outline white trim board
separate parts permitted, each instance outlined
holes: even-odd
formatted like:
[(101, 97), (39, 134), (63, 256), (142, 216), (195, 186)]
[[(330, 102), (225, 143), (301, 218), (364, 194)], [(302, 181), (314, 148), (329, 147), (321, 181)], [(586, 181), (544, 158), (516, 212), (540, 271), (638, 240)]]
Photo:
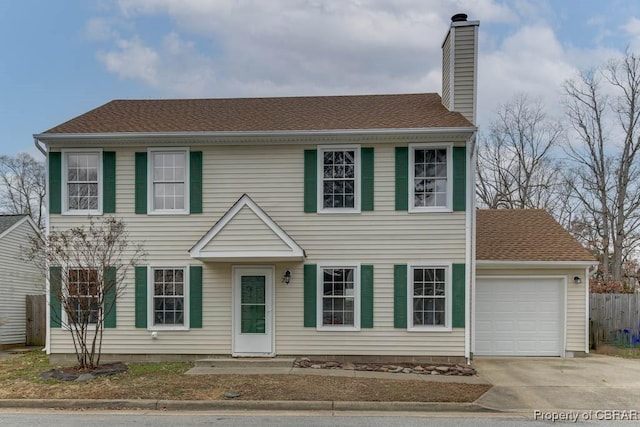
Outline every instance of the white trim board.
[[(245, 260), (249, 259), (266, 261), (289, 260), (303, 260), (305, 256), (304, 250), (245, 193), (222, 217), (189, 251), (191, 257), (203, 260), (223, 262)], [(251, 250), (250, 248), (240, 251), (216, 250), (204, 250), (215, 238), (232, 220), (244, 207), (249, 208), (281, 241), (285, 245), (290, 249), (286, 250)]]

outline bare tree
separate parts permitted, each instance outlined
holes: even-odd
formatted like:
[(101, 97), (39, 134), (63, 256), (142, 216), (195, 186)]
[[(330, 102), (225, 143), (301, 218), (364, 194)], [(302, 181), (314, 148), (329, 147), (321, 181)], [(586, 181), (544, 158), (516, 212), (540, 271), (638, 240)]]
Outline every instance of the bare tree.
[(126, 274), (146, 255), (141, 245), (129, 243), (124, 221), (109, 217), (96, 221), (91, 217), (87, 226), (79, 226), (63, 231), (51, 231), (45, 239), (34, 238), (31, 245), (25, 254), (25, 258), (36, 263), (44, 272), (49, 274), (50, 298), (50, 310), (54, 319), (71, 334), (78, 363), (81, 368), (93, 368), (99, 365), (102, 348), (102, 342), (105, 325), (109, 318), (115, 314), (115, 303), (126, 287)]
[(541, 103), (530, 99), (527, 95), (521, 94), (499, 108), (496, 119), (491, 123), (488, 135), (481, 137), (478, 149), (478, 176), (476, 194), (481, 204), (491, 208), (542, 208), (552, 211), (561, 210), (566, 202), (559, 162), (552, 156), (552, 149), (559, 147), (563, 133), (563, 129), (559, 121), (548, 118)]
[(593, 228), (586, 233), (598, 252), (603, 276), (607, 279), (618, 281), (622, 280), (624, 263), (640, 242), (640, 171), (637, 156), (640, 145), (638, 137), (640, 112), (640, 56), (627, 51), (622, 60), (612, 60), (606, 66), (581, 74), (577, 79), (565, 82), (566, 110), (576, 135), (566, 146), (566, 153), (575, 166), (567, 179), (583, 211), (583, 227), (587, 225)]
[(40, 229), (44, 228), (45, 187), (45, 170), (44, 165), (36, 160), (30, 155), (26, 153), (20, 153), (16, 157), (0, 156), (0, 209), (10, 214), (29, 214)]

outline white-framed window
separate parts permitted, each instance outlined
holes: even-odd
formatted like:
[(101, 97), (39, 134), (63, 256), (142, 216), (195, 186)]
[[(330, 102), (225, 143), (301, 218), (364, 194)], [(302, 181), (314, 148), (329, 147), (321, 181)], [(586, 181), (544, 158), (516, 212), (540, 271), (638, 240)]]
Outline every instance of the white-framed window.
[(189, 329), (188, 276), (188, 268), (183, 266), (179, 267), (171, 266), (169, 267), (150, 267), (148, 290), (149, 297), (148, 318), (148, 324), (150, 329)]
[(355, 213), (360, 212), (361, 167), (359, 146), (319, 146), (318, 151), (318, 212), (351, 212)]
[(66, 269), (67, 279), (65, 310), (66, 320), (68, 324), (87, 325), (96, 325), (100, 319), (101, 313), (101, 308), (99, 302), (103, 301), (103, 295), (100, 294), (100, 289), (98, 273), (97, 269), (89, 268), (70, 268)]
[(102, 151), (74, 150), (74, 151), (63, 151), (63, 214), (98, 215), (102, 213)]
[(177, 148), (179, 149), (149, 149), (148, 155), (149, 159), (149, 175), (148, 204), (150, 207), (149, 212), (159, 214), (172, 214), (189, 213), (189, 149)]
[(409, 148), (410, 155), (409, 210), (414, 212), (427, 211), (450, 211), (452, 207), (452, 144), (434, 146), (411, 144)]
[(408, 282), (408, 302), (407, 306), (408, 314), (408, 329), (413, 330), (451, 330), (451, 312), (452, 308), (451, 285), (451, 265), (413, 265), (409, 267)]
[(359, 265), (331, 264), (331, 265), (318, 265), (317, 288), (318, 292), (317, 299), (317, 330), (360, 330), (360, 270)]

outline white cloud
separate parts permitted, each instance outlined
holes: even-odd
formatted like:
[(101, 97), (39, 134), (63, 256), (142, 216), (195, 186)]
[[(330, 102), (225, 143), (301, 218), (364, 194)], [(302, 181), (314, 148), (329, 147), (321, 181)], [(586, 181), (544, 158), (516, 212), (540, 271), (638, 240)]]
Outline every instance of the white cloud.
[[(96, 38), (112, 38), (111, 46), (106, 47), (97, 55), (109, 71), (123, 78), (136, 79), (155, 89), (160, 96), (196, 97), (314, 95), (372, 93), (441, 92), (441, 45), (452, 15), (459, 12), (468, 14), (470, 20), (480, 20), (479, 124), (484, 127), (497, 108), (517, 93), (527, 92), (546, 103), (552, 113), (560, 113), (561, 83), (582, 69), (611, 57), (612, 49), (576, 49), (560, 42), (549, 21), (557, 23), (549, 4), (537, 1), (461, 0), (279, 0), (261, 1), (239, 0), (119, 0), (116, 16), (99, 18), (87, 24), (88, 32)], [(640, 41), (640, 20), (631, 19), (624, 29)], [(155, 18), (171, 22), (170, 28), (139, 28)]]
[(103, 41), (119, 37), (118, 34), (112, 27), (106, 19), (102, 18), (93, 18), (85, 23), (84, 33), (89, 40), (98, 41)]
[(159, 82), (157, 74), (160, 57), (158, 53), (152, 48), (145, 45), (143, 41), (138, 38), (128, 40), (121, 39), (117, 41), (116, 49), (108, 52), (98, 52), (97, 57), (104, 63), (108, 70), (117, 74), (122, 78), (140, 79), (147, 84), (155, 87)]
[(636, 50), (636, 51), (640, 50), (640, 19), (632, 17), (622, 28), (627, 34), (629, 38), (629, 46), (632, 50)]

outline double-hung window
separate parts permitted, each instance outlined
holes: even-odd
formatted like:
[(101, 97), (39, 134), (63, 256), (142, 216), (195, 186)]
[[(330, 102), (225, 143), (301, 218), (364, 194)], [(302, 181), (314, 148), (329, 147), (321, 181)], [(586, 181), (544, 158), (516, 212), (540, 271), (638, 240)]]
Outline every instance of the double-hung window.
[(80, 151), (78, 152), (64, 152), (64, 171), (63, 175), (64, 183), (64, 212), (72, 214), (100, 214), (102, 209), (101, 194), (101, 178), (102, 174), (101, 169), (101, 152), (90, 152)]
[(408, 293), (409, 329), (427, 329), (450, 328), (451, 322), (451, 282), (449, 266), (411, 266), (409, 274)]
[(67, 320), (69, 324), (84, 325), (94, 325), (98, 323), (100, 314), (100, 307), (103, 297), (100, 293), (100, 287), (97, 269), (73, 268), (67, 269), (67, 291), (65, 311), (67, 315)]
[(360, 177), (361, 171), (360, 158), (360, 146), (326, 146), (317, 148), (320, 162), (318, 169), (318, 212), (360, 212)]
[(360, 329), (360, 316), (359, 312), (360, 302), (360, 282), (358, 266), (319, 266), (318, 271), (318, 322), (318, 329), (355, 330)]
[(149, 182), (151, 187), (149, 193), (149, 204), (153, 213), (188, 213), (189, 200), (188, 181), (189, 183), (188, 150), (179, 149), (177, 150), (152, 150), (149, 152), (150, 156), (150, 177)]
[(188, 311), (187, 296), (188, 290), (187, 269), (183, 267), (152, 267), (150, 277), (150, 302), (151, 306), (149, 312), (151, 318), (149, 324), (154, 328), (183, 329), (188, 328)]
[(435, 147), (415, 145), (410, 145), (410, 154), (410, 210), (417, 211), (451, 210), (452, 202), (452, 175), (451, 146), (439, 146)]

